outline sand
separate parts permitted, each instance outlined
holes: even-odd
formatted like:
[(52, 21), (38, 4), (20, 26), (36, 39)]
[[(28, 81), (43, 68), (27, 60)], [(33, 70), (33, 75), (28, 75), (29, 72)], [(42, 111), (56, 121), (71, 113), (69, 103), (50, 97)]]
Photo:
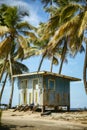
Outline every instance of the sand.
[(39, 112), (33, 112), (32, 114), (32, 111), (22, 112), (24, 111), (18, 112), (20, 111), (13, 112), (13, 110), (11, 109), (9, 110), (4, 110), (2, 114), (2, 125), (0, 129), (1, 130), (10, 130), (8, 129), (15, 130), (87, 130), (87, 111), (68, 112), (63, 112), (51, 113), (51, 115), (49, 115), (41, 116), (41, 113)]

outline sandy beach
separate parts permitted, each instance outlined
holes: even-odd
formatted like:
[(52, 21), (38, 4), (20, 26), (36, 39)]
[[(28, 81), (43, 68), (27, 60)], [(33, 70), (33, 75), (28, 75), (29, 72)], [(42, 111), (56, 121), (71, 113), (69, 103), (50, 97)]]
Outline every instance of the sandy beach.
[(79, 112), (81, 111), (73, 112), (62, 112), (52, 113), (49, 115), (41, 116), (41, 113), (39, 112), (34, 112), (30, 111), (24, 112), (23, 111), (19, 112), (20, 111), (13, 112), (13, 110), (11, 109), (9, 110), (4, 110), (2, 114), (2, 125), (0, 129), (1, 130), (6, 130), (4, 129), (9, 130), (9, 129), (14, 130), (48, 130), (46, 129), (53, 130), (87, 130), (87, 111), (83, 111)]

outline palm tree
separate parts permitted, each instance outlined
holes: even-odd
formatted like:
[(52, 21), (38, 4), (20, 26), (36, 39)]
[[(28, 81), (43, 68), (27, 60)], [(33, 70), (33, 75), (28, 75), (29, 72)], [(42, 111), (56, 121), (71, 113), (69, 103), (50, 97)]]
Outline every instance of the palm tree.
[[(9, 108), (11, 108), (12, 104), (12, 100), (13, 96), (14, 86), (13, 81), (14, 83), (12, 76), (13, 75), (17, 74), (21, 74), (25, 72), (28, 72), (28, 68), (23, 64), (20, 62), (19, 61), (16, 57), (17, 53), (16, 54), (17, 49), (16, 51), (16, 45), (14, 46), (13, 47), (11, 51), (11, 55), (8, 55), (12, 57), (9, 57), (9, 58), (6, 62), (5, 72), (3, 73), (6, 73), (5, 79), (1, 90), (0, 97), (0, 102), (1, 100), (4, 89), (7, 78), (7, 76), (9, 76), (12, 86), (11, 91), (9, 103)], [(0, 71), (2, 68), (4, 63), (3, 59), (0, 65)]]
[[(16, 60), (20, 58), (23, 59), (24, 57), (24, 53), (27, 48), (28, 46), (29, 48), (29, 38), (28, 38), (29, 36), (32, 40), (32, 36), (35, 37), (34, 33), (29, 30), (35, 29), (37, 29), (33, 27), (33, 26), (26, 22), (22, 22), (21, 15), (18, 14), (18, 11), (16, 7), (11, 7), (4, 5), (5, 6), (1, 6), (0, 11), (3, 10), (2, 13), (2, 17), (0, 23), (1, 23), (0, 30), (0, 36), (2, 36), (2, 41), (0, 43), (0, 55), (4, 56), (5, 57), (6, 57), (4, 64), (5, 63), (2, 68), (2, 72), (1, 77), (4, 71), (5, 71), (7, 62), (9, 61), (10, 69), (11, 78), (12, 84), (11, 94), (9, 103), (9, 107), (11, 107), (12, 102), (13, 92), (14, 87), (13, 84), (13, 80), (12, 76), (14, 73), (13, 65), (12, 61), (13, 62), (11, 54), (12, 52), (12, 48), (13, 48), (15, 44), (16, 46), (15, 53), (16, 57), (15, 58)], [(26, 66), (22, 65), (16, 61), (15, 60), (16, 66), (17, 64), (21, 67), (25, 67)], [(19, 68), (20, 71), (16, 71), (18, 72), (21, 73), (22, 69), (17, 66)], [(3, 21), (3, 26), (2, 23), (2, 19)], [(16, 68), (14, 69), (16, 70)], [(5, 50), (7, 51), (4, 51)]]
[[(0, 11), (2, 11), (2, 17), (0, 23), (1, 23), (0, 30), (0, 36), (2, 36), (3, 37), (1, 42), (0, 45), (0, 56), (1, 54), (3, 55), (7, 55), (6, 57), (7, 59), (10, 54), (11, 49), (14, 43), (16, 43), (17, 46), (16, 46), (18, 49), (17, 54), (18, 52), (18, 58), (19, 58), (23, 59), (24, 55), (24, 49), (25, 51), (28, 46), (29, 46), (29, 42), (27, 37), (25, 36), (31, 37), (32, 39), (32, 34), (34, 38), (35, 35), (29, 30), (35, 29), (37, 29), (28, 23), (21, 20), (23, 19), (21, 17), (23, 16), (20, 14), (18, 14), (18, 11), (16, 7), (11, 7), (4, 5), (5, 6), (1, 6)], [(6, 52), (4, 51), (2, 50), (6, 50)], [(3, 69), (4, 70), (5, 67), (3, 67)], [(3, 24), (2, 22), (3, 20)], [(3, 72), (2, 70), (2, 74)]]
[[(49, 53), (46, 53), (46, 51), (45, 51), (45, 53), (44, 53), (44, 48), (42, 48), (42, 53), (43, 54), (38, 68), (38, 73), (39, 72), (43, 61), (45, 57), (47, 57), (48, 56), (48, 59), (49, 57), (52, 57), (50, 58), (51, 59), (50, 72), (52, 72), (53, 64), (58, 64), (58, 59), (54, 56), (54, 52), (52, 52), (52, 54)], [(48, 3), (52, 8), (53, 2), (56, 2), (56, 0), (41, 0), (41, 1), (45, 6), (44, 7), (47, 7)], [(39, 28), (38, 28), (39, 31), (38, 32), (39, 32), (40, 36), (41, 37), (41, 33), (43, 37), (43, 31), (45, 26), (46, 27), (46, 25), (45, 24), (40, 24)], [(45, 39), (44, 39), (44, 42), (46, 42), (45, 44), (47, 45), (46, 43), (47, 43), (48, 40), (49, 40), (49, 38), (48, 39), (46, 39), (46, 41), (45, 41)], [(52, 12), (50, 16), (52, 17)], [(40, 42), (42, 42), (41, 40)], [(52, 29), (51, 32), (52, 32)], [(46, 38), (46, 37), (45, 38)], [(46, 48), (46, 47), (45, 47)], [(45, 50), (46, 50), (46, 49)]]
[[(74, 4), (76, 3), (72, 4), (74, 3), (69, 3), (69, 1), (65, 0), (67, 1), (65, 1), (59, 0), (61, 1), (57, 1), (56, 4), (58, 4), (58, 8), (57, 6), (47, 10), (48, 12), (52, 12), (52, 14), (53, 14), (51, 18), (48, 22), (44, 30), (45, 33), (44, 34), (42, 37), (42, 39), (45, 39), (46, 41), (46, 38), (52, 39), (51, 38), (54, 34), (53, 32), (56, 32), (54, 31), (58, 32), (55, 30), (59, 30), (58, 29), (62, 24), (67, 22), (68, 21), (75, 15), (76, 11), (78, 12), (81, 7), (79, 4)], [(55, 46), (56, 48), (57, 43), (59, 46), (59, 44), (64, 42), (64, 38), (65, 39), (65, 43), (63, 48), (62, 51), (61, 61), (60, 65), (59, 74), (61, 73), (62, 68), (65, 57), (66, 51), (67, 53), (67, 47), (68, 49), (67, 44), (67, 39), (64, 37), (66, 36), (62, 37), (58, 42), (56, 41), (58, 40), (54, 39), (56, 43)], [(48, 45), (51, 46), (51, 43), (53, 48), (53, 46), (52, 42)], [(52, 31), (49, 30), (53, 30), (52, 32), (53, 33), (49, 33)], [(48, 51), (50, 50), (49, 48)], [(74, 1), (76, 0), (72, 0)]]
[(12, 84), (10, 97), (9, 102), (9, 108), (11, 108), (12, 104), (13, 95), (14, 87), (14, 81), (12, 76), (16, 74), (21, 74), (25, 72), (28, 72), (28, 69), (24, 64), (20, 63), (17, 59), (17, 55), (16, 57), (17, 53), (16, 54), (15, 49), (17, 52), (16, 47), (16, 45), (14, 45), (9, 56), (8, 63), (8, 67), (11, 80), (11, 84)]
[(83, 76), (85, 88), (86, 93), (87, 95), (87, 38), (85, 38), (86, 47), (85, 58), (84, 63)]
[(7, 79), (8, 75), (8, 73), (6, 73), (5, 78), (3, 83), (2, 88), (0, 92), (0, 104), (1, 102), (1, 101), (4, 90)]
[[(62, 20), (62, 25), (56, 28), (56, 31), (54, 29), (55, 33), (54, 35), (53, 38), (51, 38), (51, 40), (49, 41), (49, 43), (48, 43), (48, 47), (47, 47), (48, 49), (46, 51), (49, 51), (49, 50), (51, 51), (52, 50), (55, 48), (60, 45), (60, 41), (62, 40), (62, 38), (64, 38), (65, 37), (67, 42), (67, 46), (72, 53), (72, 54), (74, 54), (74, 55), (79, 51), (80, 51), (81, 48), (82, 48), (82, 42), (84, 37), (84, 33), (86, 31), (86, 28), (87, 28), (86, 20), (87, 21), (87, 4), (86, 3), (84, 3), (85, 6), (81, 5), (81, 3), (80, 4), (76, 3), (76, 4), (73, 4), (73, 7), (74, 7), (73, 9), (71, 9), (71, 14), (68, 14), (68, 16), (67, 15), (65, 15), (65, 17), (63, 17), (63, 20)], [(85, 85), (85, 88), (87, 88), (87, 81), (86, 81), (87, 77), (86, 77), (87, 75), (84, 75), (84, 72), (85, 72), (85, 74), (86, 74), (86, 64), (84, 64), (85, 65), (85, 69), (84, 69), (85, 71), (83, 72), (83, 75), (84, 75), (83, 81), (84, 80), (84, 85)], [(65, 12), (68, 10), (69, 13), (69, 10), (68, 9), (69, 9), (69, 6), (71, 6), (71, 4), (70, 5), (68, 5), (68, 8), (67, 8), (67, 6), (64, 7), (65, 8), (65, 11), (64, 12), (62, 12), (62, 15), (64, 16), (63, 14), (66, 14), (64, 13)], [(76, 10), (74, 8), (76, 8)], [(86, 89), (87, 92), (87, 89)], [(67, 10), (66, 10), (67, 9)], [(74, 10), (73, 9), (74, 9)], [(73, 11), (72, 10), (73, 10)], [(55, 18), (55, 17), (54, 17)], [(68, 18), (68, 19), (67, 19)], [(53, 19), (52, 19), (53, 20)], [(52, 25), (51, 25), (52, 26)], [(86, 57), (86, 56), (85, 56)], [(86, 61), (85, 62), (86, 62)]]
[[(47, 40), (48, 42), (51, 36), (52, 36), (54, 31), (52, 26), (49, 25), (51, 25), (50, 22), (49, 20), (49, 22), (45, 24), (46, 23), (40, 24), (40, 25), (38, 29), (38, 32), (40, 36), (40, 42), (45, 41), (47, 42)], [(45, 8), (48, 4), (52, 7), (46, 9), (46, 11), (50, 13), (51, 14), (51, 18), (49, 19), (52, 19), (52, 15), (54, 11), (55, 13), (54, 9), (55, 11), (55, 6), (53, 9), (52, 4), (54, 0), (49, 1), (51, 0), (42, 0), (41, 2), (46, 5), (44, 6)], [(48, 54), (49, 57), (50, 53), (49, 56), (48, 53), (49, 53), (46, 49), (46, 45), (45, 48), (42, 48), (42, 56), (38, 69), (39, 72), (43, 61), (43, 60)], [(51, 63), (50, 67), (51, 65), (50, 69), (51, 73), (52, 71), (53, 57), (53, 53), (56, 51), (53, 52), (52, 50), (51, 55), (51, 61), (52, 59)]]

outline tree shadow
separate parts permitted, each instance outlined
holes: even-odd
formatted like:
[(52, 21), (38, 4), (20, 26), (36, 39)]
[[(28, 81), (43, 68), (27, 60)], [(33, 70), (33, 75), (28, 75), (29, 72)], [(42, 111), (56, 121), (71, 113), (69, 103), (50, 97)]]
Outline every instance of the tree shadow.
[(0, 130), (10, 130), (10, 128), (6, 125), (0, 125)]
[(29, 127), (30, 128), (34, 128), (36, 126), (29, 125), (31, 126), (26, 125), (22, 126), (16, 125), (6, 125), (2, 124), (0, 127), (0, 130), (9, 130), (14, 128), (15, 130), (17, 127), (21, 128), (25, 128)]
[(24, 125), (26, 126), (18, 126), (21, 128), (27, 127), (32, 128), (36, 127), (31, 125), (31, 126)]

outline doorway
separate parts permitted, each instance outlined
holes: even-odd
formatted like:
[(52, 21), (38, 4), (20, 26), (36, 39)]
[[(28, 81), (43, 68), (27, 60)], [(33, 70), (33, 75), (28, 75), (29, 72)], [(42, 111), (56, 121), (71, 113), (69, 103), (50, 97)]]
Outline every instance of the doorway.
[(34, 105), (38, 105), (39, 103), (39, 90), (38, 79), (34, 79), (33, 82), (33, 101)]

